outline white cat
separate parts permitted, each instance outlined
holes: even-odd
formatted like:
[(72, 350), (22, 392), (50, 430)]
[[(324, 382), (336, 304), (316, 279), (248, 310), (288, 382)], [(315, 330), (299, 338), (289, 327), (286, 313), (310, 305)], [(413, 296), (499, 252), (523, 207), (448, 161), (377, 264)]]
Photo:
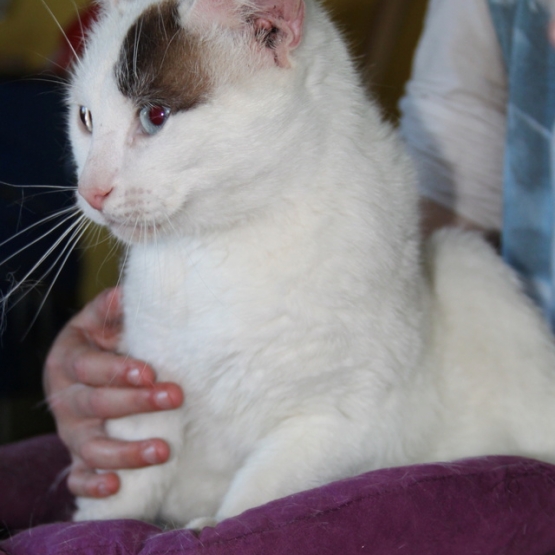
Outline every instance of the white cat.
[(319, 5), (311, 0), (114, 0), (106, 4), (75, 73), (69, 94), (70, 129), (79, 180), (79, 204), (85, 213), (130, 245), (124, 277), (125, 340), (121, 350), (154, 365), (160, 378), (181, 384), (188, 398), (184, 408), (169, 413), (141, 415), (108, 422), (111, 435), (131, 440), (159, 436), (169, 440), (173, 455), (167, 465), (120, 472), (123, 487), (116, 496), (103, 500), (79, 499), (76, 519), (133, 517), (201, 528), (281, 496), (380, 467), (485, 454), (522, 454), (555, 461), (555, 351), (548, 329), (520, 290), (514, 276), (476, 235), (443, 231), (421, 249), (413, 172), (397, 138), (365, 96), (342, 40)]

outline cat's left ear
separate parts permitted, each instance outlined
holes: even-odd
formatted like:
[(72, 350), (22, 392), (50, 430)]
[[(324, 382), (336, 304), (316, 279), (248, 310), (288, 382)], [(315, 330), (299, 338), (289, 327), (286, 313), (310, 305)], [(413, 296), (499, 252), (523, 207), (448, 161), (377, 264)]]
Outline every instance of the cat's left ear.
[(251, 22), (254, 28), (255, 36), (264, 46), (274, 51), (275, 60), (278, 65), (285, 67), (289, 65), (289, 53), (299, 45), (302, 39), (305, 10), (304, 0), (254, 0), (254, 10), (251, 17)]
[(217, 22), (223, 26), (232, 27), (248, 25), (252, 29), (253, 37), (261, 46), (269, 50), (276, 64), (282, 67), (290, 66), (289, 55), (300, 43), (302, 39), (305, 13), (305, 0), (196, 0), (191, 8), (192, 15), (206, 21)]

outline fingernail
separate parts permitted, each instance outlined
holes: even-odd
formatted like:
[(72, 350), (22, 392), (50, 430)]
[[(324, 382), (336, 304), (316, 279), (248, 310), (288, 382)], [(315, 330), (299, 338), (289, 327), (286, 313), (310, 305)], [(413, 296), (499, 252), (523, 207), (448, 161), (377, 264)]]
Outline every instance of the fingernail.
[(164, 409), (171, 409), (175, 407), (172, 401), (168, 392), (164, 390), (163, 391), (159, 391), (155, 393), (154, 398), (156, 403), (159, 408)]
[(127, 376), (128, 382), (132, 384), (133, 385), (137, 385), (137, 386), (142, 384), (142, 375), (141, 370), (135, 368), (129, 371), (128, 370)]
[(107, 497), (110, 493), (106, 484), (103, 480), (97, 486), (97, 492), (100, 498), (101, 497)]
[(155, 445), (148, 445), (147, 447), (142, 450), (143, 460), (149, 464), (157, 464), (159, 461), (159, 459), (157, 451)]

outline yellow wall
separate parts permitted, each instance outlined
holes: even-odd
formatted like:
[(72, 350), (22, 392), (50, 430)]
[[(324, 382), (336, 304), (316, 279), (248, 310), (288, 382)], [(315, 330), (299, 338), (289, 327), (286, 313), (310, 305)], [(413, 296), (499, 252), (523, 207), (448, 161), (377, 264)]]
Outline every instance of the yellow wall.
[(59, 46), (62, 40), (57, 22), (63, 27), (67, 25), (70, 20), (75, 17), (78, 7), (84, 4), (86, 0), (20, 0), (11, 0), (5, 15), (0, 21), (0, 71), (14, 73), (39, 71), (47, 65), (49, 59)]
[(323, 0), (324, 5), (328, 7), (332, 15), (351, 43), (351, 50), (359, 64), (372, 93), (378, 100), (388, 118), (395, 120), (398, 116), (397, 103), (403, 92), (405, 83), (409, 76), (413, 53), (421, 31), (428, 0)]

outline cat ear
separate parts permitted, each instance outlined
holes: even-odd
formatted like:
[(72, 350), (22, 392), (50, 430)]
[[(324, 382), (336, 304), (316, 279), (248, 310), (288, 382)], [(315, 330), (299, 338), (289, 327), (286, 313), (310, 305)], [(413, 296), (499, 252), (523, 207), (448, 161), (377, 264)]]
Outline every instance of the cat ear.
[(270, 51), (276, 64), (283, 67), (289, 67), (289, 53), (299, 45), (302, 39), (305, 10), (304, 0), (195, 0), (190, 10), (191, 16), (206, 22), (215, 22), (227, 27), (235, 27), (249, 25), (252, 29), (254, 39), (263, 47)]
[(256, 0), (252, 21), (257, 37), (263, 41), (266, 46), (274, 48), (280, 59), (283, 55), (286, 60), (288, 53), (297, 47), (302, 39), (305, 10), (304, 0)]

